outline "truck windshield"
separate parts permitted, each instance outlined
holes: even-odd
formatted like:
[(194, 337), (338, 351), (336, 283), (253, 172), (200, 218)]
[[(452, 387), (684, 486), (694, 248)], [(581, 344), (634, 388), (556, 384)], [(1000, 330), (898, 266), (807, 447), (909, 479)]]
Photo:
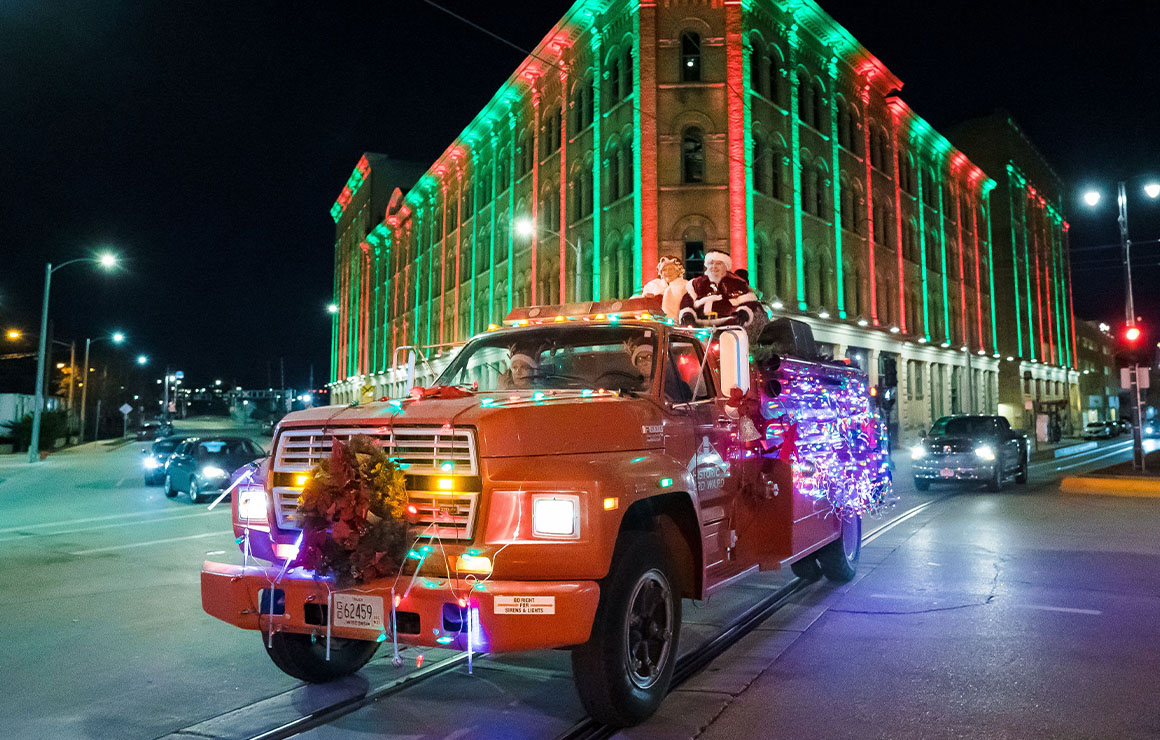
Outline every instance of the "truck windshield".
[(554, 325), (546, 327), (485, 335), (468, 343), (436, 381), (441, 385), (477, 386), (482, 392), (530, 389), (612, 389), (634, 392), (648, 389), (655, 368), (657, 332), (650, 328), (627, 326)]
[(932, 435), (963, 436), (970, 437), (974, 436), (989, 435), (995, 433), (995, 425), (992, 417), (943, 417), (934, 424), (931, 431)]

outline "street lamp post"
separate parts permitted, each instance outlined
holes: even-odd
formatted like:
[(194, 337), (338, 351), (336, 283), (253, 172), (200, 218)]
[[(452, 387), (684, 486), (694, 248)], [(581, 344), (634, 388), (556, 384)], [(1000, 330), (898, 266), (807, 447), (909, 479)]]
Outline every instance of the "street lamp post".
[(525, 218), (516, 220), (514, 225), (518, 234), (522, 236), (529, 237), (538, 232), (546, 235), (558, 237), (575, 252), (575, 299), (578, 303), (581, 299), (582, 253), (580, 247), (559, 232), (543, 227), (539, 227), (530, 219)]
[[(1125, 302), (1125, 317), (1127, 327), (1136, 326), (1130, 259), (1131, 242), (1128, 229), (1127, 194), (1126, 184), (1129, 180), (1138, 179), (1138, 176), (1127, 180), (1120, 180), (1117, 185), (1118, 224), (1119, 228), (1123, 263), (1126, 295)], [(1133, 465), (1135, 469), (1144, 470), (1145, 464), (1142, 440), (1142, 425), (1138, 375), (1140, 366), (1136, 363), (1130, 370), (1131, 386), (1131, 401), (1133, 408)], [(1144, 185), (1144, 193), (1151, 199), (1156, 199), (1160, 194), (1160, 183), (1150, 181)], [(1086, 205), (1094, 207), (1100, 202), (1100, 192), (1091, 189), (1083, 195)]]
[(119, 345), (125, 340), (125, 335), (120, 332), (116, 332), (108, 337), (87, 338), (85, 346), (81, 406), (80, 415), (80, 441), (84, 442), (86, 427), (86, 416), (88, 381), (90, 347), (92, 342), (104, 339), (108, 339)]
[(48, 329), (48, 315), (52, 274), (57, 270), (78, 262), (94, 262), (106, 269), (113, 269), (117, 263), (117, 256), (107, 253), (94, 257), (77, 258), (53, 267), (52, 262), (46, 263), (45, 269), (44, 290), (38, 356), (36, 384), (31, 435), (29, 450), (29, 463), (39, 461), (39, 438), (44, 401), (44, 382), (46, 358), (46, 348)]

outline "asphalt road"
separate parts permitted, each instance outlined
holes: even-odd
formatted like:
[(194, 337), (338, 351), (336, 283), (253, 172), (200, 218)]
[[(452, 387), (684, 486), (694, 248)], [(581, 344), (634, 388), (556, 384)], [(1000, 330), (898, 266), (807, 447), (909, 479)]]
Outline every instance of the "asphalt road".
[[(236, 630), (205, 615), (200, 606), (199, 567), (207, 555), (231, 559), (236, 552), (226, 507), (210, 512), (181, 496), (172, 500), (142, 482), (140, 442), (114, 448), (90, 445), (30, 468), (16, 460), (0, 460), (0, 629), (7, 638), (0, 669), (8, 687), (0, 709), (0, 737), (150, 738), (162, 736), (282, 694), (301, 685), (278, 671), (263, 653), (258, 634)], [(906, 612), (959, 603), (996, 574), (992, 561), (1031, 538), (1040, 544), (1058, 527), (1061, 533), (1091, 530), (1102, 535), (1085, 540), (1089, 558), (1075, 565), (1043, 557), (1028, 567), (1061, 572), (1053, 588), (1069, 589), (1067, 574), (1124, 561), (1115, 553), (1139, 549), (1139, 527), (1126, 527), (1138, 513), (1115, 503), (1048, 517), (1042, 504), (1057, 499), (1050, 486), (1061, 474), (1128, 458), (1129, 446), (1118, 440), (1077, 458), (1033, 464), (1031, 486), (1002, 494), (975, 494), (944, 497), (941, 489), (918, 495), (909, 484), (905, 454), (898, 455), (898, 504), (887, 517), (899, 517), (925, 502), (937, 501), (895, 529), (916, 542), (937, 543), (946, 553), (913, 556), (880, 590), (889, 597), (866, 596), (872, 605), (898, 601)], [(413, 724), (387, 720), (403, 736), (451, 737), (469, 725), (482, 737), (549, 736), (579, 718), (567, 674), (566, 653), (553, 651), (520, 656), (483, 668), (484, 681), (457, 675), (449, 685), (414, 688), (407, 707)], [(829, 706), (851, 694), (852, 665), (863, 666), (880, 702), (890, 703), (891, 671), (912, 672), (937, 646), (928, 638), (891, 646), (890, 668), (874, 659), (885, 647), (868, 639), (840, 651), (842, 660), (803, 655), (819, 685), (798, 687), (802, 695), (826, 696)], [(954, 660), (979, 663), (974, 672), (963, 669), (964, 686), (943, 682), (921, 687), (924, 694), (958, 696), (963, 711), (994, 712), (1005, 689), (1018, 693), (1020, 683), (982, 683), (976, 677), (1007, 668), (975, 642), (989, 644), (1002, 625), (982, 626), (959, 647)], [(687, 639), (710, 633), (715, 623), (769, 585), (760, 582), (732, 589), (710, 606), (686, 604)], [(320, 737), (370, 733), (385, 727), (373, 707), (348, 718), (342, 726), (314, 731)], [(1045, 612), (1041, 623), (1003, 636), (1012, 664), (1032, 658), (1018, 643), (1036, 629), (1055, 630), (1060, 613)], [(1066, 664), (1069, 671), (1109, 670), (1109, 661), (1093, 644), (1089, 651), (1077, 651)], [(694, 711), (711, 691), (667, 702), (653, 728), (669, 727), (666, 712)], [(867, 546), (866, 570), (878, 579), (889, 555)], [(1037, 599), (1044, 604), (1089, 609), (1090, 599)], [(841, 736), (787, 725), (783, 737)], [(961, 702), (961, 697), (981, 686), (990, 700), (985, 706)], [(1129, 631), (1137, 628), (1129, 605), (1112, 611)], [(384, 677), (394, 668), (381, 656), (368, 671)], [(937, 510), (948, 515), (939, 528), (922, 535)], [(1090, 578), (1074, 578), (1075, 590), (1086, 592), (1095, 587)], [(1050, 664), (1032, 660), (1023, 671), (1050, 672)], [(832, 629), (858, 631), (857, 614)], [(735, 736), (744, 736), (752, 718), (740, 718)], [(1156, 666), (1146, 661), (1126, 662), (1128, 670)], [(506, 719), (506, 734), (489, 724)], [(1116, 632), (1120, 624), (1104, 622), (1100, 628)], [(1051, 703), (1049, 692), (1035, 699)]]

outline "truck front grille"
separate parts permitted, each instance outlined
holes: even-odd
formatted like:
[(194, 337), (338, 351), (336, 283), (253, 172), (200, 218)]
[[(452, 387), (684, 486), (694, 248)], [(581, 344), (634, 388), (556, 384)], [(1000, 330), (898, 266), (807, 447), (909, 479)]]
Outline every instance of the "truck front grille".
[[(416, 476), (479, 476), (478, 459), (473, 432), (464, 429), (448, 430), (441, 427), (404, 427), (386, 428), (377, 426), (324, 429), (285, 429), (279, 436), (273, 467), (274, 473), (298, 473), (308, 471), (330, 455), (333, 438), (344, 442), (357, 435), (371, 436), (403, 470), (410, 482)], [(471, 539), (480, 492), (441, 492), (409, 490), (410, 501), (420, 511), (415, 533), (434, 538), (464, 540)], [(302, 524), (297, 513), (298, 487), (275, 486), (273, 490), (278, 527), (284, 529), (299, 529)]]

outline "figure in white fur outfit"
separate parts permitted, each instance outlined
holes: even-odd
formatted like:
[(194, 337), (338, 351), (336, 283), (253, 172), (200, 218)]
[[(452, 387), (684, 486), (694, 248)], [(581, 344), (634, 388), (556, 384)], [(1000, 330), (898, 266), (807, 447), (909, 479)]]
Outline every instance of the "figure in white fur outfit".
[(681, 300), (688, 282), (684, 277), (684, 268), (681, 260), (673, 256), (662, 256), (658, 262), (657, 269), (658, 277), (645, 285), (640, 295), (647, 296), (662, 295), (662, 308), (665, 314), (675, 320), (679, 312)]
[(749, 326), (759, 314), (764, 315), (760, 303), (747, 282), (731, 272), (732, 264), (730, 256), (721, 250), (711, 250), (705, 254), (705, 273), (687, 283), (678, 316), (678, 323), (686, 325), (701, 323), (716, 325), (728, 325)]

